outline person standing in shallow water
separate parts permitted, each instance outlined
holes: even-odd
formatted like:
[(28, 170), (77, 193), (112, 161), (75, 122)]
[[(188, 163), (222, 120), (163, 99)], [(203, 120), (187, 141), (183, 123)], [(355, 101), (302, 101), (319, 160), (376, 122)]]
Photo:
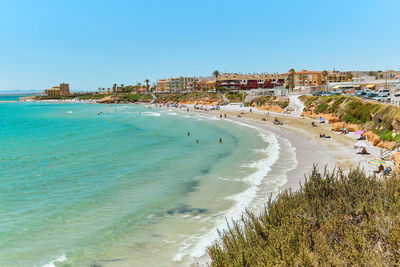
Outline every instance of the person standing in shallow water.
[(219, 138), (219, 143), (222, 144), (222, 138)]
[(189, 133), (188, 131), (187, 136), (190, 136), (190, 132)]
[(196, 143), (199, 144), (199, 140), (197, 138)]

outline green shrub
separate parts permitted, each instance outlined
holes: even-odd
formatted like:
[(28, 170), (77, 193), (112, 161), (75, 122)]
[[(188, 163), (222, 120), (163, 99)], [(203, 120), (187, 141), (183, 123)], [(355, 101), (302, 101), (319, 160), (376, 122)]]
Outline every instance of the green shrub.
[(400, 181), (394, 177), (389, 177), (382, 179), (372, 176), (368, 176), (360, 170), (352, 170), (347, 176), (340, 172), (332, 174), (326, 173), (321, 177), (315, 169), (304, 185), (297, 192), (285, 191), (278, 196), (275, 201), (269, 200), (263, 213), (259, 217), (247, 211), (240, 221), (230, 223), (228, 230), (220, 232), (220, 239), (207, 249), (212, 261), (210, 266), (346, 266), (350, 265), (361, 266), (395, 266), (400, 264), (400, 192)]
[(231, 102), (243, 102), (246, 95), (246, 93), (244, 97), (243, 95), (243, 93), (235, 92), (230, 91), (230, 92), (225, 93), (225, 97)]
[(329, 105), (325, 103), (324, 103), (317, 105), (315, 109), (315, 113), (317, 114), (322, 113), (328, 109), (329, 107)]

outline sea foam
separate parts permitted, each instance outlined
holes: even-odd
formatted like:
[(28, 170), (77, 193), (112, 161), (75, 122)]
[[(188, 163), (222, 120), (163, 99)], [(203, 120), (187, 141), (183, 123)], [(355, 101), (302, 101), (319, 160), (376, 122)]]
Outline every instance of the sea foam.
[[(206, 249), (218, 235), (217, 233), (217, 229), (222, 230), (227, 228), (226, 220), (235, 220), (239, 219), (245, 209), (253, 200), (257, 196), (258, 187), (270, 171), (274, 163), (278, 161), (280, 153), (280, 145), (276, 136), (274, 133), (253, 126), (236, 121), (228, 120), (236, 124), (258, 130), (260, 136), (268, 146), (258, 151), (265, 154), (265, 158), (250, 163), (248, 167), (255, 168), (256, 171), (241, 180), (246, 182), (250, 185), (248, 189), (238, 194), (228, 197), (236, 202), (234, 206), (218, 215), (213, 228), (206, 233), (202, 235), (194, 237), (196, 243), (189, 253), (187, 244), (181, 247), (178, 253), (173, 257), (174, 261), (181, 261), (184, 255), (190, 254), (191, 257), (196, 258), (202, 257), (205, 253)], [(282, 181), (282, 185), (287, 181)]]
[(55, 263), (58, 262), (63, 262), (67, 260), (66, 255), (64, 254), (60, 256), (55, 259), (50, 261), (50, 262), (42, 266), (45, 267), (56, 267)]

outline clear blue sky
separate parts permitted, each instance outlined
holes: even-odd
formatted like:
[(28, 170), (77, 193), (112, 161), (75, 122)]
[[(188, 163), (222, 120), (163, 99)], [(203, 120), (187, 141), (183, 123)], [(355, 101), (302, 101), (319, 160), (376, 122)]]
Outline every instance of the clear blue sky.
[(0, 0), (0, 90), (15, 89), (45, 89), (61, 82), (69, 82), (72, 90), (95, 90), (99, 87), (110, 87), (114, 82), (128, 84), (142, 82), (147, 78), (153, 82), (157, 79), (181, 75), (209, 75), (215, 69), (225, 72), (286, 72), (289, 68), (314, 70), (333, 69), (346, 70), (400, 68), (400, 0), (337, 0), (333, 1), (311, 0), (274, 0), (247, 1), (225, 0), (179, 1), (129, 0)]

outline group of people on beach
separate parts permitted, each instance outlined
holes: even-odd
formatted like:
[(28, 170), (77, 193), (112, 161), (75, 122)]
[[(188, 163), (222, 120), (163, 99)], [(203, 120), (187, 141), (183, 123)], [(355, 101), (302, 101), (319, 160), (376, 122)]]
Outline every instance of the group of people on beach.
[(385, 168), (382, 164), (380, 164), (377, 171), (373, 171), (377, 174), (379, 173), (383, 173), (383, 175), (387, 175), (391, 174), (392, 170), (393, 169), (389, 166)]

